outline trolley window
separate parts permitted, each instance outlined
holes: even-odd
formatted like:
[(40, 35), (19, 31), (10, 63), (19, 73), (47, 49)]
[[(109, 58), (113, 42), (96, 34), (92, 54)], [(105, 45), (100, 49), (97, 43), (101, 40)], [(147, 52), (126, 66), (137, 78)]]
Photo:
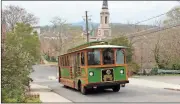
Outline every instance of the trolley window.
[(84, 66), (85, 64), (85, 56), (83, 51), (81, 54), (81, 65)]
[(116, 64), (124, 64), (124, 54), (122, 50), (121, 49), (117, 49), (116, 52)]
[(88, 51), (88, 65), (100, 65), (100, 51), (98, 50), (90, 50), (92, 51)]
[(103, 64), (105, 65), (110, 64), (114, 64), (114, 50), (109, 48), (105, 49), (103, 51)]

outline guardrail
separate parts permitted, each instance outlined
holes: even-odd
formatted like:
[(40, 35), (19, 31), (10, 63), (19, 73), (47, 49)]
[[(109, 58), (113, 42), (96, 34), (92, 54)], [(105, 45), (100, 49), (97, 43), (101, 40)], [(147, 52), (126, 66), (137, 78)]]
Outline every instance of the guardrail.
[(156, 72), (161, 73), (169, 73), (174, 74), (172, 73), (176, 74), (180, 74), (180, 70), (170, 70), (158, 69), (158, 71)]
[(140, 74), (180, 74), (180, 70), (175, 70), (161, 69), (144, 69), (139, 72), (137, 73)]

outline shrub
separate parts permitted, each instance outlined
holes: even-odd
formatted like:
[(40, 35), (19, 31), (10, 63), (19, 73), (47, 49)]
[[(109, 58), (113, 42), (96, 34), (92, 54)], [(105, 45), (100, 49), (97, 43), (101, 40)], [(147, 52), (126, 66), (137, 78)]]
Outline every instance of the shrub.
[(133, 62), (132, 62), (128, 64), (128, 70), (134, 72), (132, 73), (137, 74), (139, 71), (140, 67), (137, 63)]
[(172, 70), (180, 70), (180, 63), (177, 63), (175, 64), (172, 65)]
[(150, 73), (152, 75), (157, 75), (158, 73), (158, 68), (153, 68)]
[(25, 101), (24, 100), (24, 95), (26, 86), (28, 86), (28, 83), (25, 83), (29, 81), (29, 80), (28, 76), (32, 70), (32, 65), (33, 65), (38, 62), (38, 61), (40, 58), (40, 43), (37, 34), (31, 34), (33, 29), (32, 28), (30, 25), (21, 23), (18, 23), (13, 31), (7, 32), (6, 35), (5, 46), (5, 50), (2, 56), (2, 68), (1, 70), (2, 74), (1, 81), (2, 98), (2, 102), (7, 103), (16, 102), (16, 103)]
[(52, 56), (50, 61), (52, 62), (56, 62), (56, 58), (53, 56)]

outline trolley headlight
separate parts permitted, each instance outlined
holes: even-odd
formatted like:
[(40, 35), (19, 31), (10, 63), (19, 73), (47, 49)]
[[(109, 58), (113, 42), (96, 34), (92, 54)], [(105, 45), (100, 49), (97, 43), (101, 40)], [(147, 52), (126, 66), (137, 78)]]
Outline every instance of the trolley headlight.
[(125, 72), (122, 70), (120, 70), (120, 74), (123, 74)]
[(89, 75), (92, 76), (95, 74), (93, 72), (89, 72)]

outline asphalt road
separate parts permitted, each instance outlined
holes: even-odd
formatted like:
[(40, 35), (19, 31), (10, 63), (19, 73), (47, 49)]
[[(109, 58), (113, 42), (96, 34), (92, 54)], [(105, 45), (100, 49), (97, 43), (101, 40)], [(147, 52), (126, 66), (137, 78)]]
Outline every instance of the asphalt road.
[(79, 92), (73, 89), (69, 88), (65, 88), (55, 80), (50, 80), (49, 81), (48, 76), (56, 76), (57, 74), (57, 68), (55, 67), (39, 65), (37, 65), (33, 67), (35, 71), (31, 74), (31, 76), (34, 80), (34, 84), (35, 83), (42, 85), (49, 86), (53, 91), (69, 100), (70, 100), (73, 102), (107, 102), (111, 103), (116, 102), (180, 102), (180, 92), (178, 91), (174, 91), (162, 89), (149, 88), (145, 87), (141, 87), (130, 84), (127, 84), (125, 88), (121, 88), (121, 90), (120, 91), (116, 93), (111, 91), (112, 90), (96, 91), (92, 91), (87, 95), (83, 95)]

